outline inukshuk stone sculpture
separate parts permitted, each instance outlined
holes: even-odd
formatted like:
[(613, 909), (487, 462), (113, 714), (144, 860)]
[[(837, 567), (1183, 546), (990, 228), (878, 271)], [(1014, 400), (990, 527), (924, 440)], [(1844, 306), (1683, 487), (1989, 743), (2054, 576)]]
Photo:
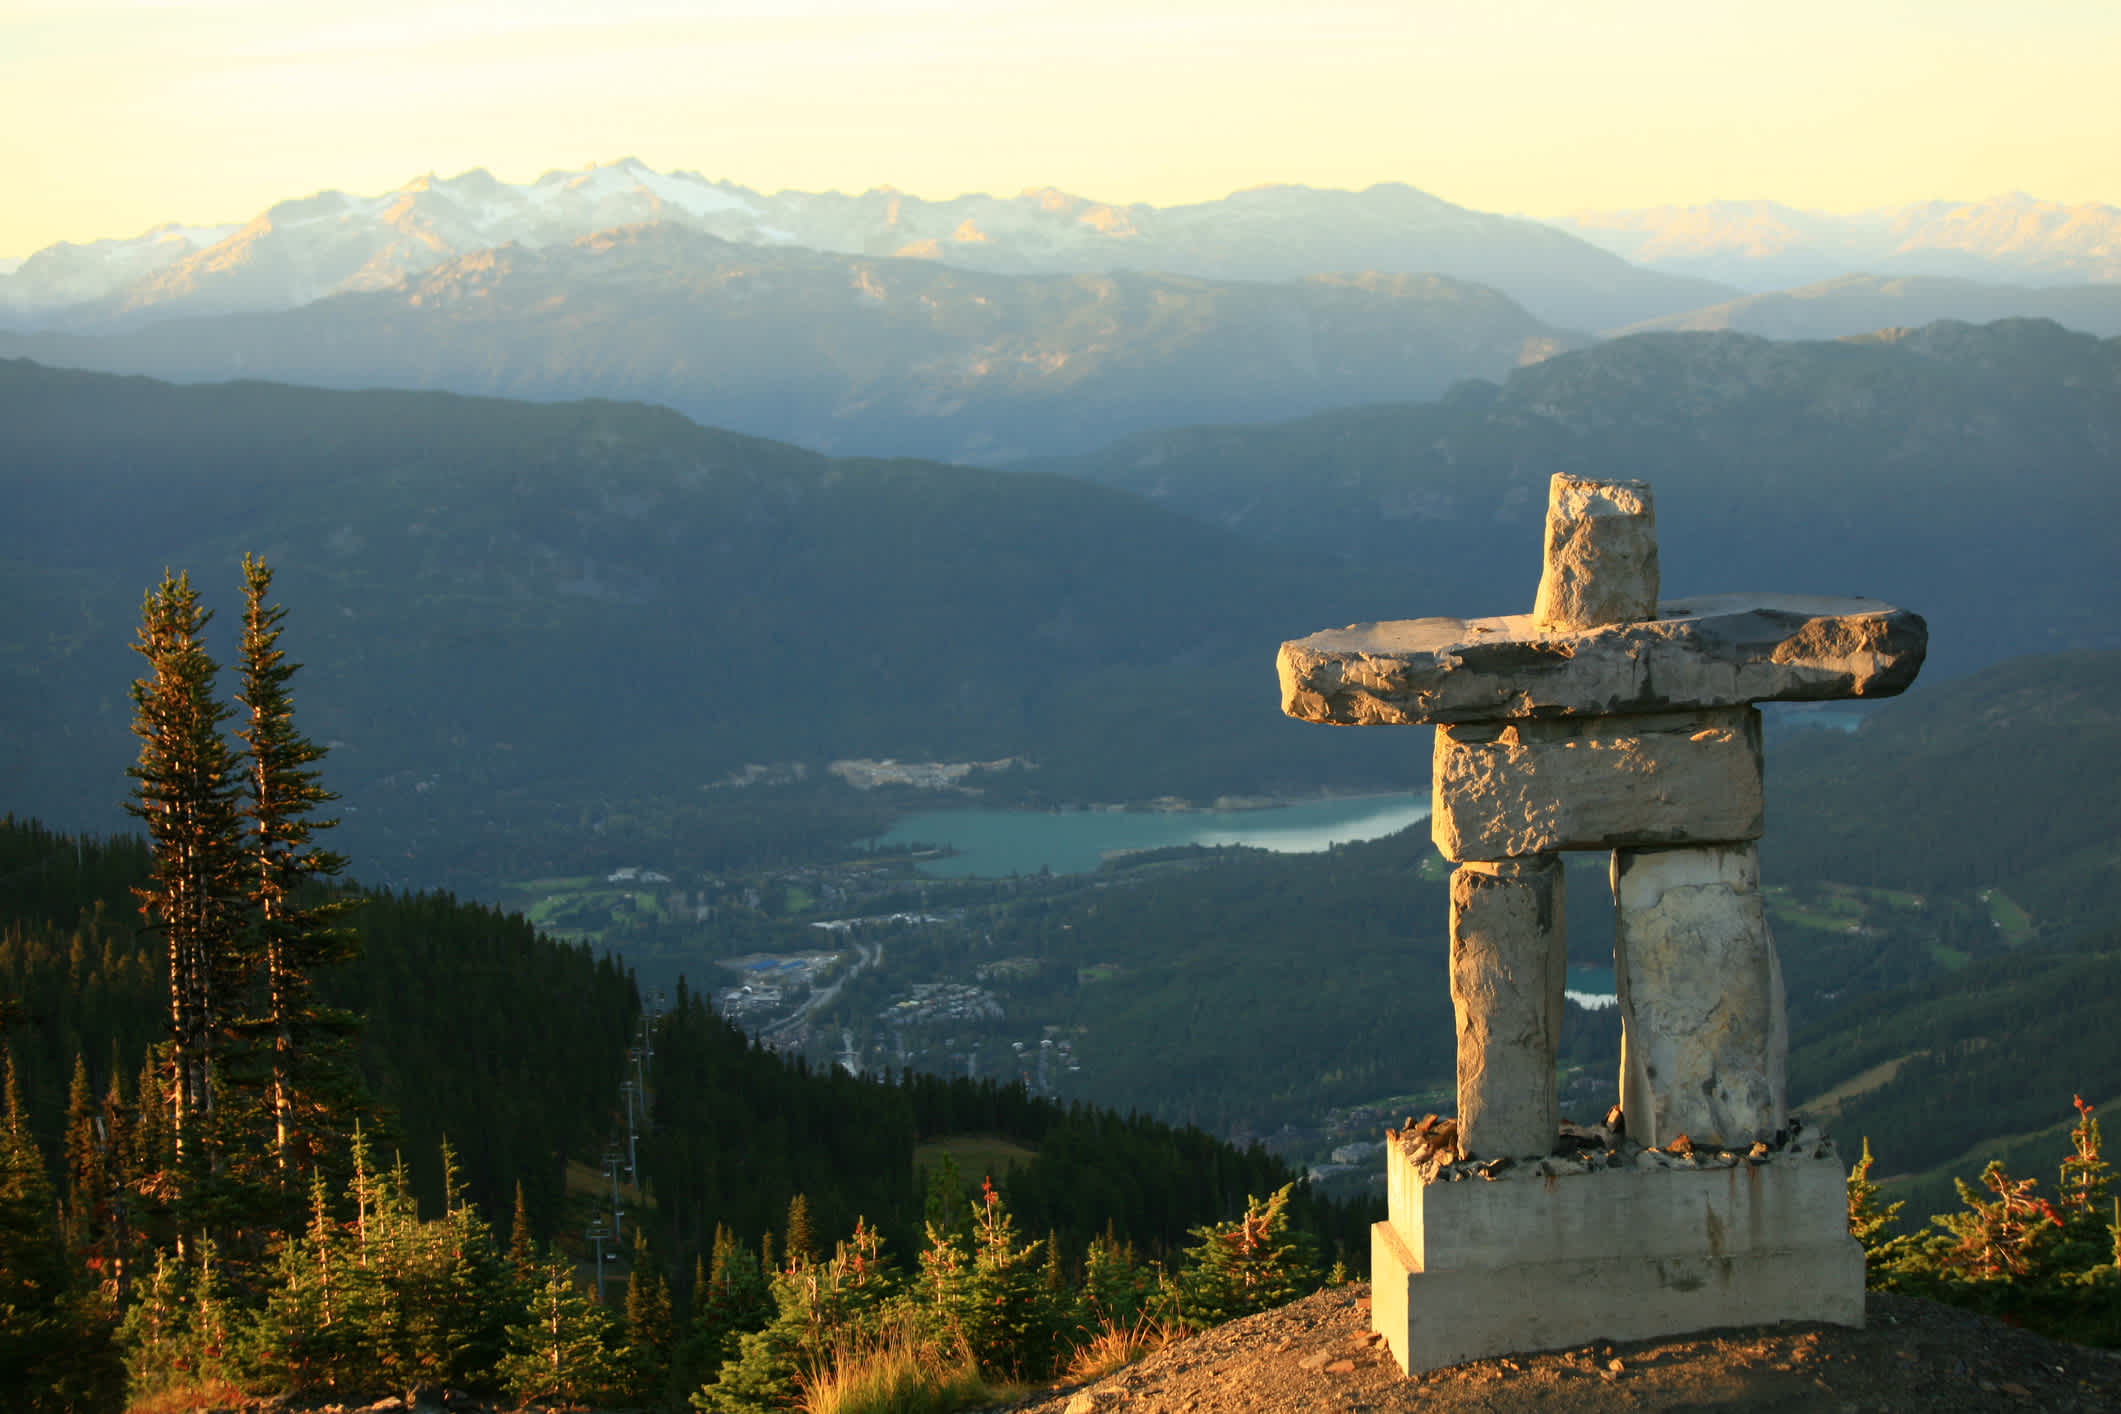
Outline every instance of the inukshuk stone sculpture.
[[(1872, 600), (1731, 594), (1661, 603), (1654, 512), (1647, 483), (1552, 478), (1542, 577), (1532, 615), (1362, 624), (1283, 644), (1278, 663), (1285, 713), (1334, 724), (1434, 724), (1432, 839), (1451, 862), (1450, 981), (1458, 1030), (1456, 1122), (1393, 1133), (1387, 1152), (1390, 1217), (1373, 1231), (1373, 1323), (1410, 1372), (1499, 1353), (1787, 1318), (1862, 1323), (1863, 1256), (1846, 1229), (1844, 1170), (1823, 1137), (1786, 1117), (1784, 991), (1759, 892), (1756, 843), (1763, 825), (1761, 702), (1891, 696), (1914, 680), (1927, 645), (1921, 617)], [(1614, 964), (1623, 1030), (1623, 1126), (1562, 1132), (1554, 1083), (1565, 974), (1562, 850), (1609, 849), (1617, 919)]]

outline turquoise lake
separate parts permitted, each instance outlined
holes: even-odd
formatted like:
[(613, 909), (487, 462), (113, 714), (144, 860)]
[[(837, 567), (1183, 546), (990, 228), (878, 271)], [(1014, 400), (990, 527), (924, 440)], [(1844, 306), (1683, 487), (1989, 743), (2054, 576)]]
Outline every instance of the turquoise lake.
[(1312, 802), (1257, 810), (1180, 812), (1114, 811), (928, 811), (903, 817), (875, 843), (881, 848), (920, 843), (948, 846), (955, 853), (922, 863), (922, 871), (938, 877), (1003, 877), (1014, 874), (1093, 872), (1108, 857), (1121, 853), (1185, 845), (1243, 845), (1280, 853), (1321, 853), (1331, 845), (1380, 838), (1427, 819), (1430, 800), (1422, 793)]

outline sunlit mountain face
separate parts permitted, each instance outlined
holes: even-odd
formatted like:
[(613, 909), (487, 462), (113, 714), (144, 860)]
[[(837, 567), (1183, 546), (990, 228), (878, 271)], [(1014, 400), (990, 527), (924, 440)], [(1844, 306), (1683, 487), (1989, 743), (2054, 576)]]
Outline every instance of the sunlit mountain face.
[(160, 229), (134, 239), (49, 247), (0, 280), (0, 310), (20, 326), (90, 328), (180, 315), (286, 309), (334, 294), (384, 289), (465, 254), (508, 245), (540, 250), (629, 225), (661, 224), (746, 245), (925, 260), (994, 273), (1041, 274), (1149, 271), (1216, 279), (1277, 280), (1359, 271), (1432, 274), (1493, 285), (1548, 322), (1581, 329), (1609, 327), (1699, 306), (1732, 292), (1699, 281), (1644, 271), (1551, 227), (1463, 208), (1403, 185), (1386, 183), (1358, 193), (1282, 185), (1240, 192), (1218, 201), (1171, 207), (1117, 206), (1047, 188), (1001, 197), (978, 194), (934, 202), (884, 188), (857, 194), (756, 191), (684, 172), (662, 173), (629, 159), (515, 185), (477, 169), (449, 179), (425, 175), (394, 191), (366, 197), (333, 190), (279, 203), (238, 228)]
[(1847, 275), (1952, 277), (2033, 285), (2121, 282), (2121, 207), (2092, 203), (2064, 204), (2016, 192), (1972, 203), (1938, 200), (1848, 214), (1807, 211), (1769, 201), (1721, 201), (1694, 205), (1577, 212), (1552, 224), (1641, 266), (1727, 282), (1750, 292), (1781, 289)]

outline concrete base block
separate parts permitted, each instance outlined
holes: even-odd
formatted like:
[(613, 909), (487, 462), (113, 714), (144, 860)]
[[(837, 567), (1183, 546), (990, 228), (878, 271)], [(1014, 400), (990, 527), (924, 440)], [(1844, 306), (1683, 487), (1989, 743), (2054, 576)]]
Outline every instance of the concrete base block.
[(1784, 1153), (1764, 1164), (1693, 1170), (1619, 1168), (1574, 1176), (1393, 1184), (1393, 1214), (1372, 1233), (1372, 1328), (1382, 1333), (1403, 1370), (1414, 1373), (1507, 1353), (1559, 1349), (1602, 1340), (1636, 1340), (1739, 1325), (1801, 1320), (1861, 1327), (1864, 1315), (1864, 1258), (1846, 1226), (1845, 1173), (1829, 1148), (1821, 1159)]

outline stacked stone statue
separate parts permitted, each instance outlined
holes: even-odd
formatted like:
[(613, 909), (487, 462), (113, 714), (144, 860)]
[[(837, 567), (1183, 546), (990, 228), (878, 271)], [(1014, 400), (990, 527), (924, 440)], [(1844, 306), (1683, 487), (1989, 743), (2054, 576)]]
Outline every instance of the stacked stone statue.
[[(1921, 617), (1872, 600), (1783, 595), (1723, 595), (1661, 603), (1654, 508), (1646, 482), (1552, 478), (1542, 575), (1532, 615), (1363, 624), (1283, 644), (1278, 665), (1287, 714), (1334, 724), (1434, 724), (1432, 839), (1450, 861), (1450, 983), (1457, 1022), (1457, 1124), (1395, 1134), (1386, 1149), (1391, 1216), (1373, 1232), (1373, 1322), (1410, 1372), (1500, 1353), (1786, 1318), (1862, 1323), (1863, 1256), (1847, 1233), (1842, 1168), (1830, 1145), (1786, 1115), (1784, 990), (1759, 891), (1757, 844), (1763, 829), (1761, 702), (1891, 696), (1914, 681), (1927, 644)], [(1616, 917), (1614, 965), (1623, 1031), (1620, 1125), (1562, 1132), (1554, 1080), (1566, 974), (1561, 850), (1609, 850)]]

